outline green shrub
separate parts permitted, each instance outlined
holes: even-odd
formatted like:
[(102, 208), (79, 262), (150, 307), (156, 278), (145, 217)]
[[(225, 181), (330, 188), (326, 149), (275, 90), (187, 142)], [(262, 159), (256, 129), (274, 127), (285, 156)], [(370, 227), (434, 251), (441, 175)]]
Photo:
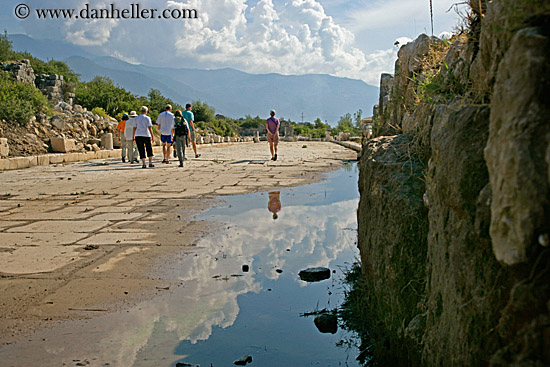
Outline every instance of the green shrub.
[(38, 113), (43, 112), (51, 114), (48, 104), (47, 97), (42, 94), (36, 87), (23, 84), (16, 81), (10, 77), (8, 73), (4, 72), (0, 72), (0, 119), (4, 119), (11, 123), (23, 124)]
[(108, 117), (108, 115), (105, 110), (101, 107), (94, 107), (91, 111), (92, 113), (97, 115), (101, 117)]

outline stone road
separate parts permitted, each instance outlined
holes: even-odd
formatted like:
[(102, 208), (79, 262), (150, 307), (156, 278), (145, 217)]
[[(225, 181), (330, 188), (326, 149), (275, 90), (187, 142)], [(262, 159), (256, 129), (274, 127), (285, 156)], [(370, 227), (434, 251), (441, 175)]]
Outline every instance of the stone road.
[(198, 239), (215, 230), (212, 223), (194, 221), (194, 215), (216, 203), (221, 195), (231, 195), (303, 184), (321, 178), (320, 172), (338, 168), (343, 162), (356, 159), (356, 152), (336, 144), (320, 142), (289, 142), (280, 144), (279, 160), (271, 162), (267, 143), (209, 147), (200, 147), (201, 158), (188, 160), (181, 169), (175, 161), (168, 165), (160, 163), (159, 153), (155, 158), (155, 168), (148, 169), (111, 159), (35, 167), (23, 170), (0, 172), (0, 325), (0, 343), (9, 343), (20, 335), (41, 325), (49, 325), (59, 320), (91, 317), (96, 313), (121, 309), (176, 285), (164, 266), (177, 254), (191, 254)]

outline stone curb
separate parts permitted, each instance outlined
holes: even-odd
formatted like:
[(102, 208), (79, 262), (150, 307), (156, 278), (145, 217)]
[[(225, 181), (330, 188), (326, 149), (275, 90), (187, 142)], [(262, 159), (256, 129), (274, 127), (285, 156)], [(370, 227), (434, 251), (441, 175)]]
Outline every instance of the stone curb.
[(362, 148), (361, 144), (347, 141), (341, 141), (331, 140), (332, 142), (361, 153), (362, 149)]
[[(102, 150), (95, 152), (93, 151), (81, 153), (54, 153), (41, 155), (18, 157), (4, 158), (0, 159), (0, 171), (23, 169), (38, 166), (53, 164), (70, 163), (97, 159), (116, 158), (121, 158), (121, 149), (114, 149), (112, 150)], [(197, 150), (207, 147), (226, 146), (241, 144), (249, 144), (254, 143), (251, 141), (249, 142), (233, 142), (223, 143), (201, 144), (197, 144)], [(154, 146), (153, 151), (155, 154), (160, 153), (162, 154), (162, 146)], [(191, 147), (186, 149), (192, 149)]]

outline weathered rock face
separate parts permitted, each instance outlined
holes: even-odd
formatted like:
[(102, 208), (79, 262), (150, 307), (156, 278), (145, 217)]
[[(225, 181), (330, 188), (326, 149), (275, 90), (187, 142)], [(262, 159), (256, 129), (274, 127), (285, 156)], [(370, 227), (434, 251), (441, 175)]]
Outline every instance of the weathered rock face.
[(427, 227), (427, 211), (424, 206), (422, 196), (425, 191), (424, 181), (422, 180), (423, 164), (411, 154), (412, 137), (405, 135), (397, 135), (372, 139), (368, 142), (361, 159), (359, 183), (360, 199), (358, 213), (359, 225), (358, 244), (361, 252), (362, 270), (368, 282), (369, 303), (373, 306), (376, 316), (389, 332), (388, 353), (398, 356), (407, 356), (399, 347), (404, 327), (420, 312), (418, 308), (423, 293), (425, 273)]
[(400, 99), (395, 98), (391, 101), (385, 102), (390, 108), (389, 113), (386, 113), (388, 121), (391, 125), (400, 127), (403, 119), (406, 113), (414, 108), (418, 103), (418, 94), (417, 90), (420, 77), (428, 65), (425, 58), (429, 53), (431, 49), (443, 43), (440, 39), (422, 34), (416, 40), (401, 47), (398, 53), (398, 59), (395, 65), (395, 76), (393, 81), (392, 92), (394, 96), (400, 96)]
[(424, 347), (422, 355), (423, 365), (468, 366), (478, 365), (487, 358), (487, 346), (494, 345), (496, 336), (491, 331), (496, 326), (501, 308), (505, 305), (498, 288), (492, 288), (498, 281), (500, 266), (493, 255), (488, 231), (489, 223), (489, 209), (488, 200), (490, 193), (488, 173), (483, 157), (483, 152), (488, 135), (490, 108), (485, 105), (440, 106), (436, 112), (431, 133), (431, 156), (426, 176), (426, 188), (429, 205), (429, 224), (427, 265), (426, 310), (426, 327), (422, 340)]
[[(366, 278), (371, 310), (389, 335), (389, 349), (401, 350), (409, 359), (395, 364), (431, 366), (550, 366), (550, 253), (547, 248), (550, 242), (550, 84), (550, 2), (540, 0), (526, 1), (494, 0), (482, 3), (482, 14), (470, 35), (462, 35), (454, 40), (439, 67), (434, 91), (447, 94), (442, 105), (420, 97), (411, 80), (403, 77), (412, 72), (422, 78), (424, 68), (433, 72), (439, 66), (417, 62), (430, 41), (425, 35), (400, 50), (387, 113), (391, 123), (398, 123), (404, 134), (396, 136), (380, 136), (365, 144), (360, 165), (358, 227), (362, 269)], [(406, 293), (414, 287), (414, 295)]]
[(536, 239), (541, 233), (548, 233), (550, 224), (545, 220), (545, 213), (550, 207), (549, 165), (545, 158), (546, 153), (550, 146), (550, 125), (548, 121), (550, 114), (550, 80), (547, 76), (550, 69), (550, 38), (542, 34), (535, 28), (527, 28), (516, 33), (499, 66), (491, 104), (492, 110), (489, 141), (486, 148), (485, 156), (491, 177), (491, 186), (493, 190), (493, 198), (491, 206), (491, 237), (496, 258), (508, 265), (512, 265), (528, 261), (539, 245)]
[(382, 73), (380, 81), (380, 93), (377, 113), (384, 114), (388, 106), (388, 104), (392, 90), (393, 82), (393, 75), (385, 73)]

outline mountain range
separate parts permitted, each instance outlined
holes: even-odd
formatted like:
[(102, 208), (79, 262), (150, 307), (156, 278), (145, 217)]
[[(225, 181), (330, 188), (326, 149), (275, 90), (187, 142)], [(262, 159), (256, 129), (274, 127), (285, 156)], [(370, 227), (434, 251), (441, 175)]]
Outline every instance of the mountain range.
[(277, 116), (297, 122), (314, 120), (318, 117), (332, 125), (336, 125), (340, 117), (347, 113), (352, 114), (361, 109), (364, 116), (370, 116), (373, 105), (377, 103), (379, 91), (377, 87), (369, 85), (362, 81), (319, 74), (291, 75), (283, 75), (274, 73), (264, 74), (252, 74), (228, 68), (208, 70), (172, 67), (157, 67), (140, 64), (132, 64), (110, 56), (101, 56), (98, 49), (88, 50), (78, 46), (56, 40), (39, 40), (18, 34), (9, 36), (15, 50), (29, 52), (34, 56), (44, 60), (53, 59), (65, 61), (75, 72), (80, 73), (82, 81), (88, 81), (97, 76), (107, 76), (120, 86), (137, 95), (146, 95), (151, 88), (157, 89), (165, 96), (181, 105), (198, 100), (206, 103), (215, 109), (217, 113), (234, 118), (243, 117), (247, 115), (267, 117), (271, 108), (277, 110)]

